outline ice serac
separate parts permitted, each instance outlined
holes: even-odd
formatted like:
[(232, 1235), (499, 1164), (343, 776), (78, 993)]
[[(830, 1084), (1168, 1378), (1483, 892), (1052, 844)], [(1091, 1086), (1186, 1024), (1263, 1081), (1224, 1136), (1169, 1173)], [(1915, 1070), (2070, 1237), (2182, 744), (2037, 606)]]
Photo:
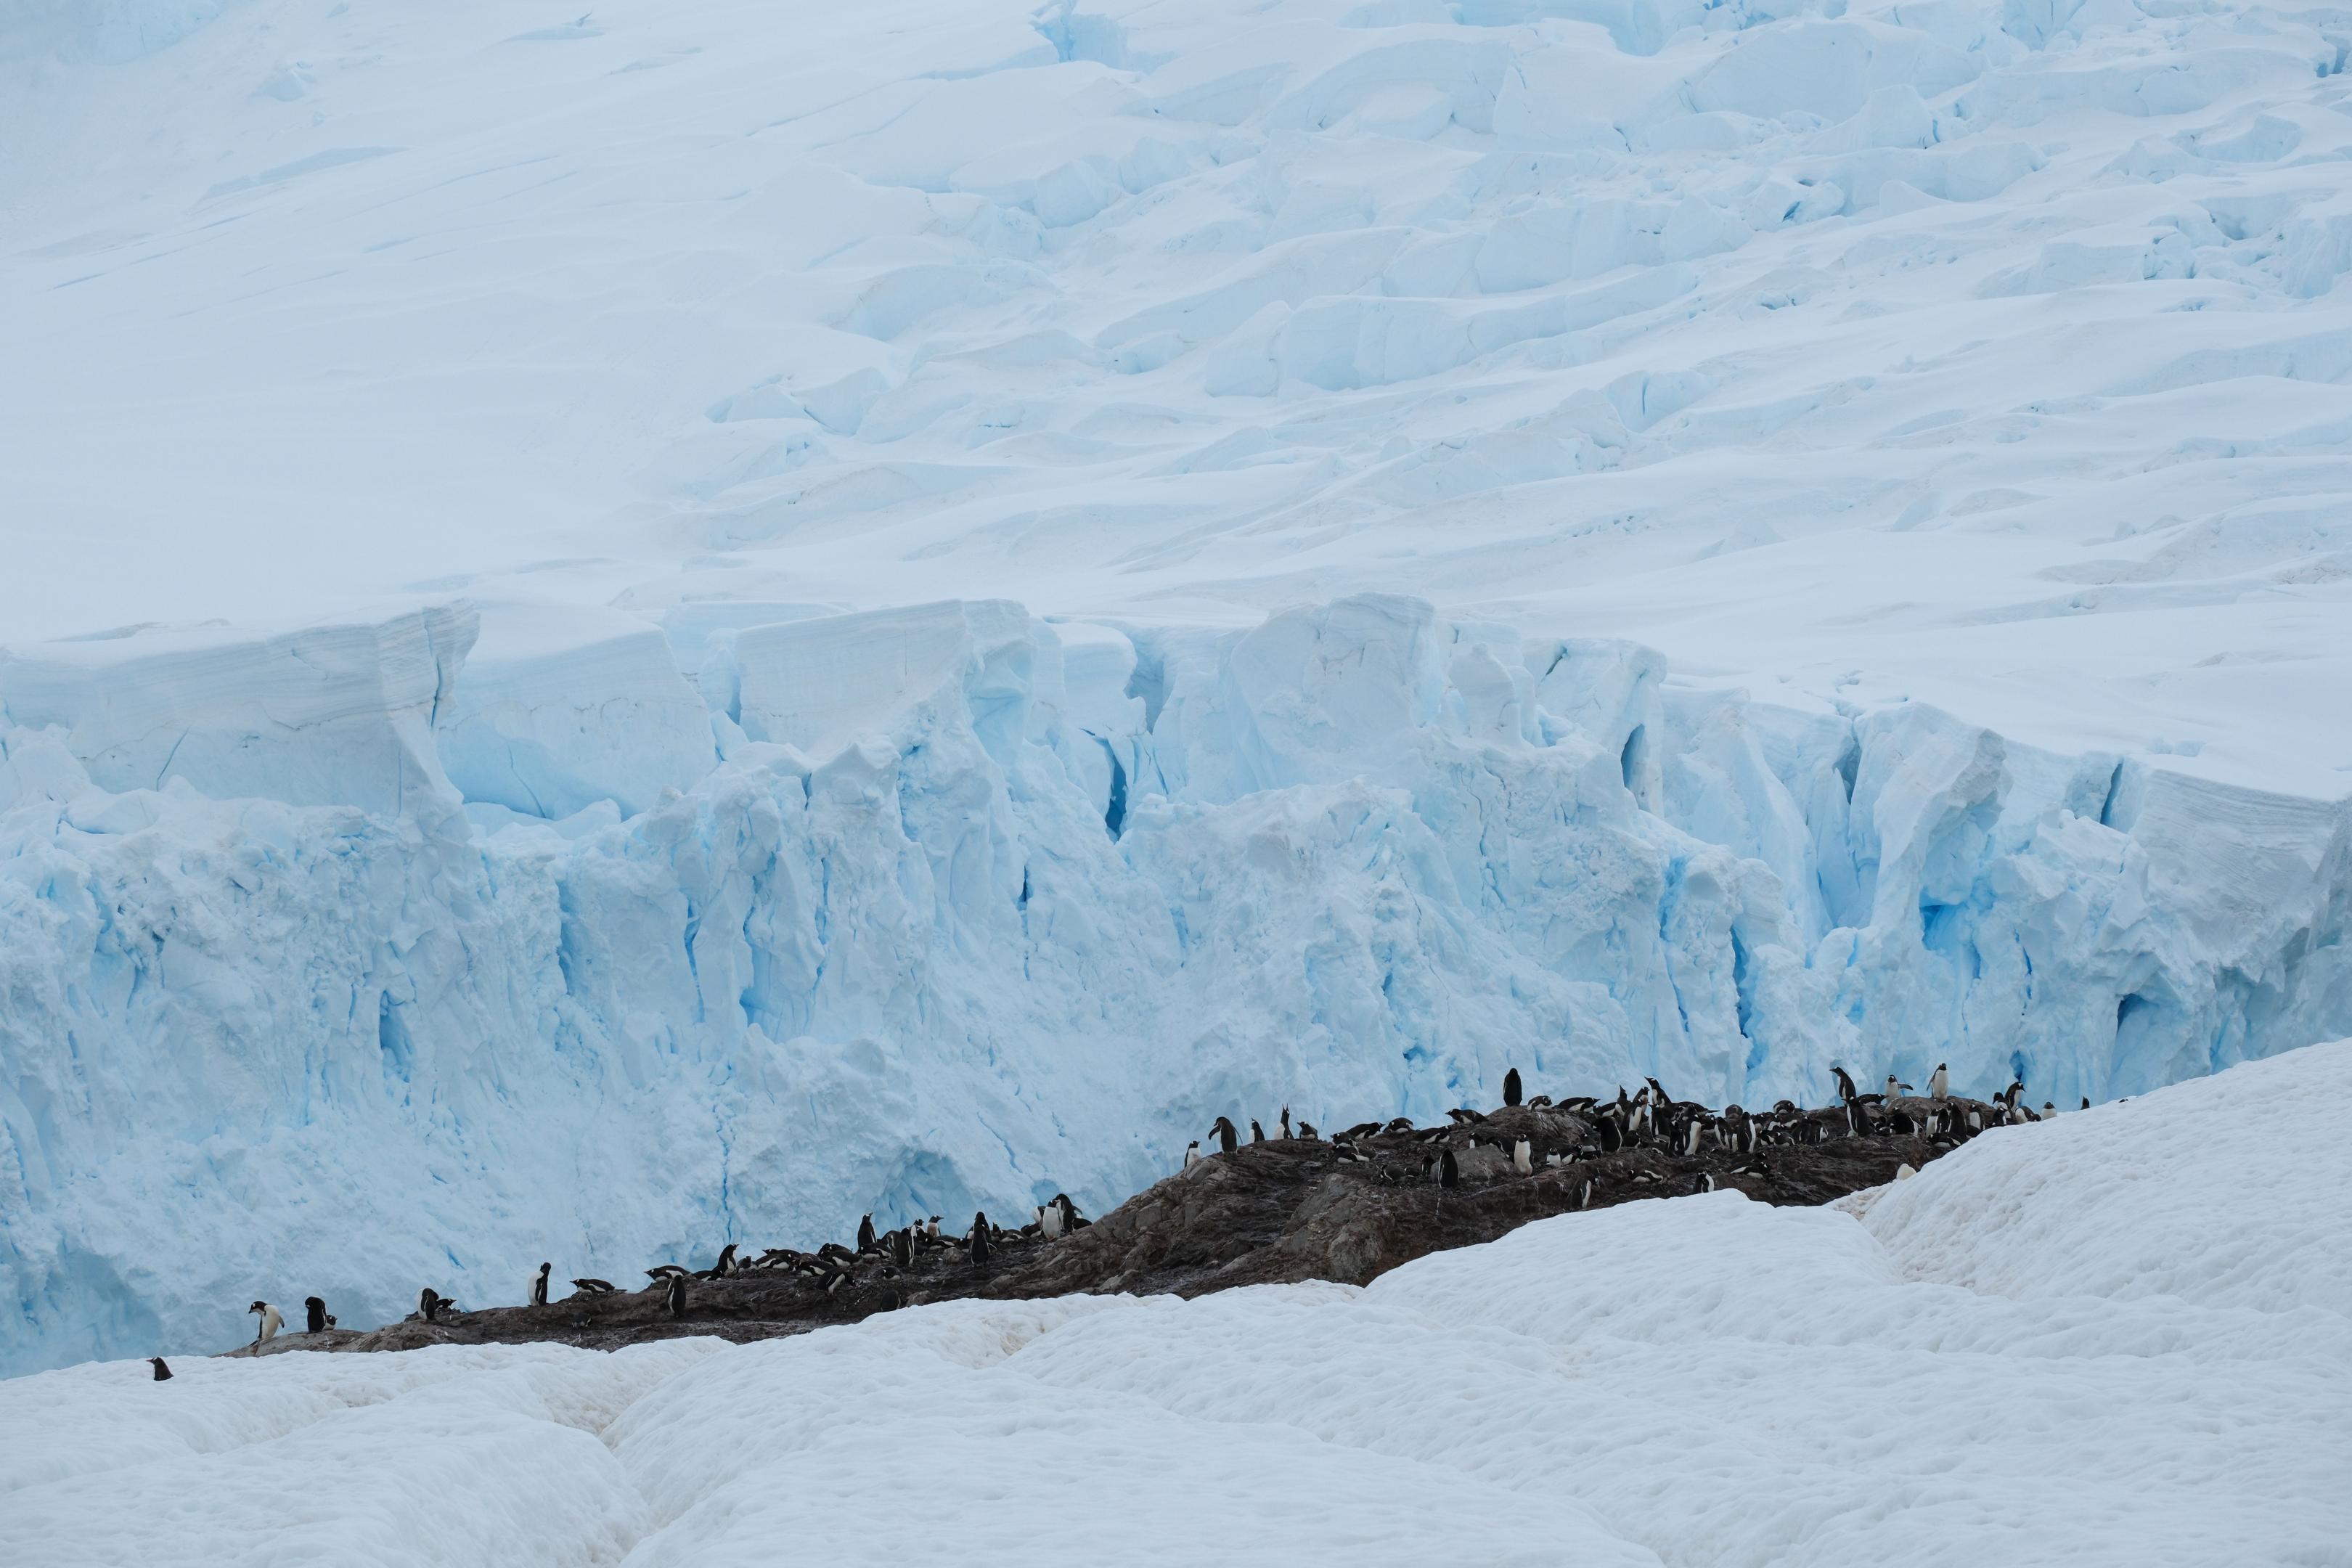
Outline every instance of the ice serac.
[(1990, 1092), (2021, 1075), (2032, 1099), (2111, 1098), (2352, 1030), (2347, 806), (2237, 792), (2105, 755), (2055, 756), (1918, 704), (1845, 715), (1780, 709), (1677, 679), (1656, 653), (1615, 640), (1538, 637), (1378, 594), (1285, 610), (1247, 629), (1042, 621), (1001, 600), (840, 615), (781, 602), (651, 628), (484, 611), (483, 668), (465, 663), (473, 612), (456, 606), (243, 643), (49, 645), (0, 664), (0, 1210), (7, 1367), (218, 1343), (244, 1326), (223, 1303), (323, 1293), (355, 1324), (398, 1315), (424, 1282), (478, 1303), (512, 1300), (539, 1259), (616, 1279), (733, 1241), (807, 1244), (877, 1217), (1022, 1209), (1061, 1190), (1098, 1210), (1167, 1172), (1213, 1116), (1292, 1109), (1323, 1124), (1491, 1100), (1508, 1065), (1548, 1089), (1603, 1089), (1646, 1073), (1708, 1101), (1822, 1098), (1830, 1064)]

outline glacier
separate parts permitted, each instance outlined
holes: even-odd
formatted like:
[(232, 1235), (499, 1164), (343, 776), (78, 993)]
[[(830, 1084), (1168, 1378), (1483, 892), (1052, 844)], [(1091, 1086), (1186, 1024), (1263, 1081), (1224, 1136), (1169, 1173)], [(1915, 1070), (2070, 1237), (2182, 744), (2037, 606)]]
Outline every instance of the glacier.
[(2108, 754), (2038, 752), (1920, 704), (1829, 721), (1677, 683), (1657, 653), (1612, 640), (1528, 639), (1400, 595), (1360, 595), (1276, 614), (1247, 631), (1055, 624), (998, 600), (689, 629), (691, 683), (657, 632), (533, 611), (495, 639), (468, 603), (268, 637), (112, 638), (0, 661), (0, 1210), (16, 1369), (220, 1335), (221, 1302), (296, 1278), (357, 1322), (396, 1317), (417, 1279), (489, 1301), (547, 1255), (608, 1279), (738, 1242), (810, 1244), (877, 1218), (1024, 1208), (1062, 1190), (1098, 1211), (1167, 1173), (1214, 1114), (1288, 1106), (1326, 1124), (1494, 1100), (1505, 1068), (1586, 1090), (1650, 1073), (1710, 1102), (1823, 1097), (1831, 1064), (1916, 1080), (1944, 1059), (1959, 1087), (2106, 1100), (2352, 1029), (2352, 813), (2213, 784)]
[(0, 23), (0, 1373), (242, 1337), (236, 1304), (321, 1292), (354, 1324), (398, 1314), (427, 1279), (466, 1301), (510, 1299), (541, 1257), (617, 1279), (655, 1260), (843, 1234), (857, 1216), (1022, 1207), (1058, 1190), (1097, 1210), (1165, 1173), (1213, 1115), (1434, 1116), (1519, 1067), (1548, 1087), (1599, 1089), (1643, 1072), (1710, 1100), (1820, 1097), (1830, 1065), (2103, 1101), (2347, 1033), (2352, 627), (2349, 26), (2334, 9), (2237, 0), (906, 0), (824, 12), (730, 0), (365, 8), (283, 0), (37, 0)]

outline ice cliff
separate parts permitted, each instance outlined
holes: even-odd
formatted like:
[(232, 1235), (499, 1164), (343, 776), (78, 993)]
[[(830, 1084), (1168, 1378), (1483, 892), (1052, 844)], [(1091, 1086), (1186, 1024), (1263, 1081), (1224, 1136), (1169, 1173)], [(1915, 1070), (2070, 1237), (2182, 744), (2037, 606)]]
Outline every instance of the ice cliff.
[(2238, 791), (2110, 755), (2053, 756), (1921, 705), (1822, 718), (1676, 681), (1657, 654), (1622, 642), (1528, 638), (1401, 596), (1364, 595), (1281, 612), (1245, 630), (1048, 622), (1000, 600), (830, 616), (796, 605), (672, 613), (664, 622), (455, 601), (262, 638), (219, 631), (45, 645), (0, 666), (0, 1264), (13, 1296), (0, 1365), (215, 1344), (252, 1295), (326, 1294), (353, 1323), (395, 1315), (428, 1279), (462, 1300), (505, 1300), (540, 1258), (621, 1279), (652, 1260), (839, 1234), (856, 1217), (1019, 1208), (1060, 1190), (1100, 1208), (1167, 1171), (1214, 1113), (1433, 1117), (1520, 1067), (1538, 1086), (1605, 1087), (1646, 1072), (1710, 1101), (1822, 1097), (1832, 1060), (1866, 1078), (1950, 1062), (1956, 1086), (2102, 1100), (2352, 1030), (2347, 807)]

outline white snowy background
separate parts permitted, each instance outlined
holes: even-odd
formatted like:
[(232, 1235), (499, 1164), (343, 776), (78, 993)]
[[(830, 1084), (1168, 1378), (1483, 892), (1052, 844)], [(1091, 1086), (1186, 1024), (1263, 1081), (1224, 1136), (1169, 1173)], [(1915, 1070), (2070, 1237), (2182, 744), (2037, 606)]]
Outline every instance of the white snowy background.
[(1492, 1101), (1507, 1064), (1557, 1093), (1654, 1073), (1708, 1100), (1822, 1097), (1829, 1065), (2100, 1101), (2350, 1031), (2352, 310), (2346, 17), (2328, 8), (2050, 0), (1863, 6), (1538, 0), (875, 4), (19, 0), (0, 9), (0, 1371), (234, 1341), (247, 1300), (326, 1294), (348, 1323), (395, 1316), (428, 1280), (471, 1306), (515, 1300), (537, 1260), (604, 1276), (922, 1214), (1020, 1207), (1062, 1189), (1097, 1211), (1169, 1170), (1215, 1113), (1338, 1121)]
[(122, 1563), (584, 1564), (1294, 1563), (1675, 1565), (2081, 1564), (2122, 1567), (2351, 1563), (2352, 1235), (2340, 1201), (2352, 1178), (2341, 1109), (2352, 1093), (2352, 1041), (2314, 1047), (2051, 1122), (1992, 1131), (1911, 1179), (1824, 1209), (1769, 1209), (1727, 1191), (1564, 1216), (1404, 1267), (1370, 1286), (1256, 1287), (1193, 1300), (1123, 1297), (929, 1307), (749, 1347), (697, 1338), (604, 1353), (549, 1345), (184, 1362), (160, 1384), (141, 1361), (99, 1363), (0, 1383), (0, 1559), (59, 1568)]

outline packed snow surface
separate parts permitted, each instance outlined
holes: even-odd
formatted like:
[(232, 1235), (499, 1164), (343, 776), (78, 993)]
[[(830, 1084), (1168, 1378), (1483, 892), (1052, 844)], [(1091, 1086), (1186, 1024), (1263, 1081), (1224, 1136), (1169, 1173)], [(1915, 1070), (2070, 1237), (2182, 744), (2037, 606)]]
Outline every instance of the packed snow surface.
[(1022, 1209), (1062, 1190), (1097, 1211), (1168, 1171), (1216, 1113), (1346, 1121), (1492, 1101), (1510, 1064), (1557, 1093), (1654, 1074), (1710, 1102), (1824, 1098), (1829, 1066), (2102, 1100), (2352, 1031), (2352, 605), (2344, 516), (2352, 405), (2347, 26), (2336, 13), (2236, 4), (1559, 0), (613, 5), (46, 0), (0, 10), (0, 1368), (216, 1343), (221, 1302), (325, 1293), (350, 1323), (380, 1321), (430, 1282), (469, 1304), (512, 1299), (541, 1257), (604, 1276), (935, 1213)]
[(1825, 1209), (1768, 1209), (1728, 1191), (1544, 1220), (1494, 1244), (1425, 1258), (1370, 1286), (1259, 1287), (1196, 1300), (1106, 1298), (929, 1307), (742, 1348), (698, 1338), (602, 1353), (541, 1345), (179, 1363), (162, 1384), (138, 1361), (93, 1363), (0, 1384), (0, 1560), (39, 1563), (698, 1564), (803, 1561), (1031, 1565), (1342, 1560), (1370, 1564), (1848, 1565), (2352, 1563), (2352, 1148), (2338, 1129), (2352, 1091), (2352, 1041), (2311, 1047), (2049, 1123), (1991, 1131), (1914, 1178)]

